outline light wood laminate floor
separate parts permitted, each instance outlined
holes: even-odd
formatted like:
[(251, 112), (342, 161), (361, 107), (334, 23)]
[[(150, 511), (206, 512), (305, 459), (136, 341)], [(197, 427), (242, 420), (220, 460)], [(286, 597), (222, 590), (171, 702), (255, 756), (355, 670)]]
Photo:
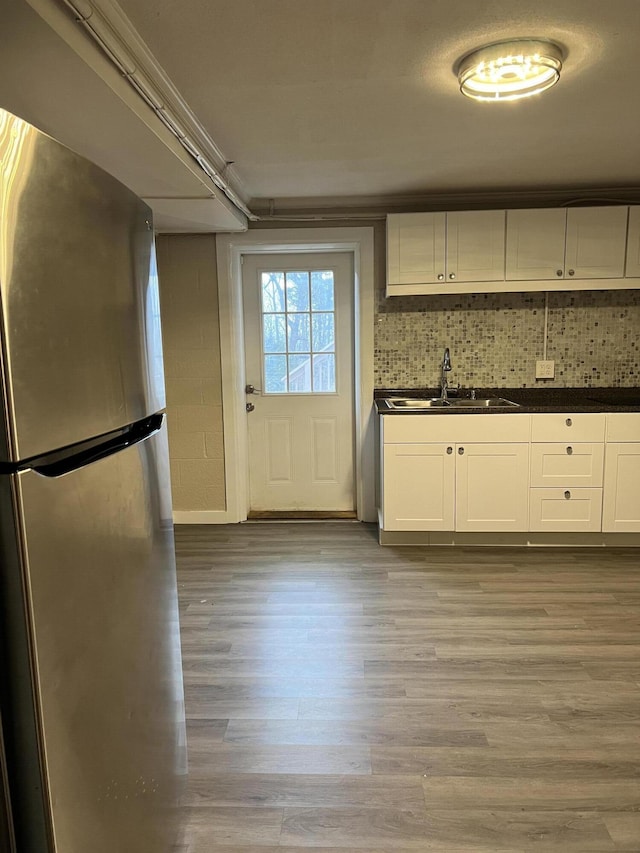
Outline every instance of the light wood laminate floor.
[(184, 802), (185, 834), (179, 850), (194, 853), (299, 853), (313, 846), (331, 853), (355, 849), (375, 853), (424, 850), (448, 853), (640, 851), (640, 551), (634, 550), (379, 547), (375, 527), (347, 522), (324, 523), (260, 523), (230, 526), (181, 526), (176, 530), (190, 765), (189, 790)]

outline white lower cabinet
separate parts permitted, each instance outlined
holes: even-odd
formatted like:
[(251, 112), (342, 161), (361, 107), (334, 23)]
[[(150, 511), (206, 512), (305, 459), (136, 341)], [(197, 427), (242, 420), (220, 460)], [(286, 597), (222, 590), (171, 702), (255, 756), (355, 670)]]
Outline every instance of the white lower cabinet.
[(640, 532), (640, 442), (608, 443), (606, 450), (603, 520), (603, 532)]
[(486, 444), (465, 443), (456, 448), (456, 530), (461, 531), (513, 532), (526, 530), (528, 514), (528, 470), (529, 448), (527, 444), (512, 443)]
[(598, 532), (601, 528), (602, 500), (603, 488), (577, 488), (573, 489), (551, 488), (532, 488), (530, 495), (530, 520), (529, 529), (533, 532)]
[(407, 415), (381, 419), (382, 457), (381, 524), (385, 531), (422, 531), (576, 533), (640, 533), (640, 413), (592, 413), (542, 414), (526, 415)]
[[(516, 531), (526, 529), (528, 514), (529, 415), (410, 416), (382, 419), (382, 527), (389, 531)], [(489, 440), (503, 437), (504, 441)], [(441, 441), (449, 435), (450, 441)]]
[(574, 414), (541, 414), (532, 416), (532, 436), (530, 481), (529, 528), (530, 532), (596, 532), (601, 531), (605, 414), (578, 413)]
[(531, 447), (531, 487), (595, 487), (602, 488), (603, 478), (604, 444), (600, 443), (533, 443)]
[(454, 529), (454, 499), (455, 459), (452, 446), (443, 444), (388, 444), (384, 446), (382, 463), (383, 473), (383, 529), (413, 531), (442, 531)]
[(620, 413), (607, 416), (607, 440), (605, 458), (603, 520), (603, 532), (640, 532), (640, 414), (632, 413)]

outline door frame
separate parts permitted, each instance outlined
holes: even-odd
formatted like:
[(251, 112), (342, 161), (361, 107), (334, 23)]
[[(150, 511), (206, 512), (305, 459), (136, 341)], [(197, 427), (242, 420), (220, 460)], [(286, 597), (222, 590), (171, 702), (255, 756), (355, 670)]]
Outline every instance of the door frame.
[(245, 384), (244, 321), (242, 299), (242, 254), (263, 254), (337, 252), (353, 254), (354, 276), (354, 361), (355, 489), (357, 519), (372, 522), (377, 519), (375, 493), (375, 450), (373, 398), (374, 384), (374, 229), (370, 227), (335, 227), (329, 228), (260, 229), (238, 234), (220, 234), (216, 235), (222, 381), (226, 509), (222, 522), (233, 523), (246, 521), (249, 508), (249, 463)]

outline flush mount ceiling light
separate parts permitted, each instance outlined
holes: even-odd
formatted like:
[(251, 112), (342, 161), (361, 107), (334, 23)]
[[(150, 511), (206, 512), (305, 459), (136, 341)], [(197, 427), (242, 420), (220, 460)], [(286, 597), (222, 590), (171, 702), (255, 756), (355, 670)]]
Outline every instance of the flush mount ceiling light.
[(553, 86), (559, 79), (562, 66), (562, 52), (559, 46), (549, 41), (530, 39), (519, 39), (494, 43), (468, 53), (458, 63), (457, 72), (461, 93), (473, 99), (484, 101), (511, 101), (535, 95)]

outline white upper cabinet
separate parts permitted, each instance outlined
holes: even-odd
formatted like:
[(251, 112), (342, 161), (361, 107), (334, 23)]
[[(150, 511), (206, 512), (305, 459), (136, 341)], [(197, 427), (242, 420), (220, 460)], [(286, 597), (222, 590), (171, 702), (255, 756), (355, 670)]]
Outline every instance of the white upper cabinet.
[(387, 219), (387, 248), (388, 280), (389, 284), (409, 284), (428, 283), (444, 280), (446, 233), (446, 213), (417, 213), (407, 214), (389, 215)]
[(595, 279), (621, 278), (624, 274), (628, 208), (623, 206), (556, 209), (512, 210), (507, 215), (506, 278), (510, 280)]
[(640, 206), (632, 207), (616, 206), (439, 212), (411, 214), (392, 214), (387, 217), (387, 296), (398, 295), (521, 291), (636, 288), (640, 277)]
[(573, 208), (567, 210), (567, 223), (564, 274), (565, 278), (587, 279), (620, 278), (624, 276), (628, 209), (622, 206), (609, 207)]
[(505, 251), (505, 210), (494, 211), (471, 211), (447, 213), (446, 276), (448, 281), (478, 282), (503, 280), (505, 271), (504, 255)]
[(631, 206), (629, 210), (628, 235), (626, 261), (626, 270), (625, 272), (627, 277), (640, 277), (640, 206)]
[(566, 209), (525, 209), (507, 211), (506, 278), (515, 281), (562, 278), (564, 274), (564, 266), (566, 223)]
[[(403, 293), (440, 292), (456, 292), (458, 283), (504, 280), (505, 210), (493, 211), (471, 211), (448, 213), (393, 214), (387, 216), (387, 237), (388, 287), (414, 285), (416, 290), (403, 288)], [(438, 285), (433, 289), (423, 288), (430, 284)]]

